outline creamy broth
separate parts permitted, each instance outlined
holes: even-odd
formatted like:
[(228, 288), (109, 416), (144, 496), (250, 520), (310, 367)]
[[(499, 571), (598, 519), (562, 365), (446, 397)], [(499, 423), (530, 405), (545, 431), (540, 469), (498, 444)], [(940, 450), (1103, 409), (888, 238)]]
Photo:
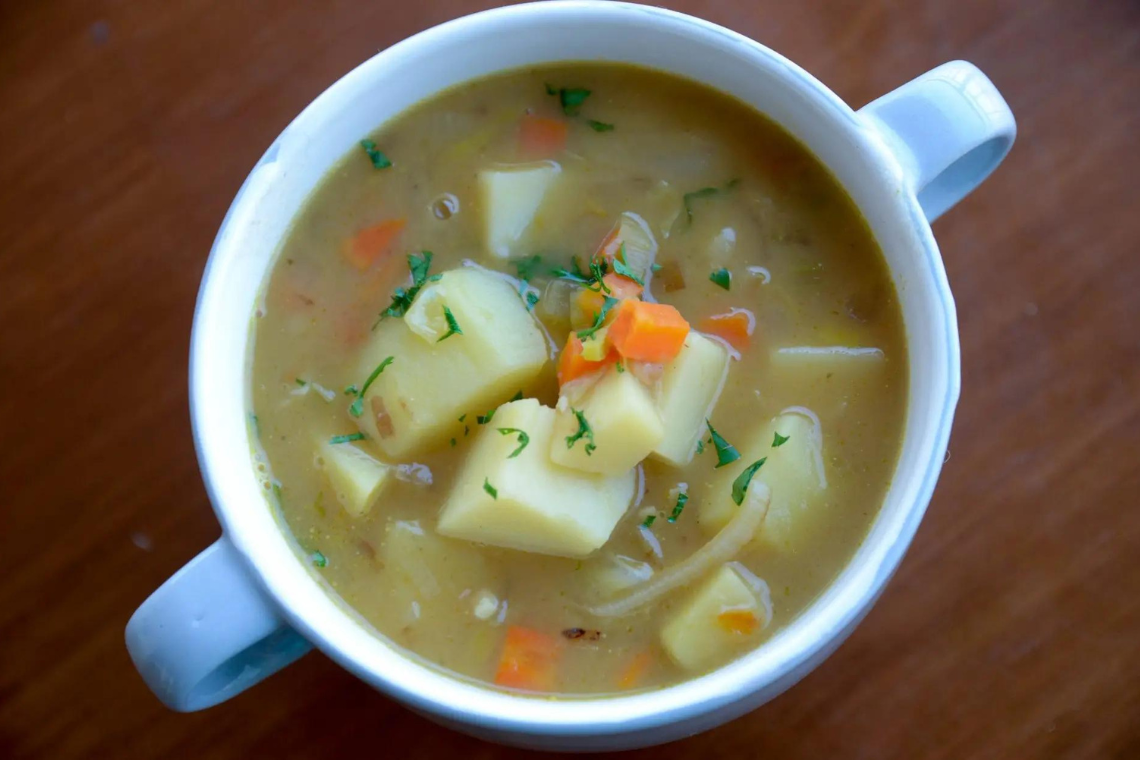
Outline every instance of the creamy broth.
[[(902, 320), (890, 274), (864, 221), (839, 184), (803, 146), (769, 120), (739, 102), (697, 84), (631, 66), (576, 64), (513, 72), (468, 83), (426, 101), (391, 121), (339, 161), (305, 203), (280, 251), (255, 320), (252, 399), (259, 465), (305, 560), (381, 635), (440, 667), (499, 686), (560, 693), (610, 693), (659, 687), (699, 675), (751, 651), (797, 617), (849, 562), (879, 510), (894, 470), (907, 406), (907, 361)], [(678, 466), (649, 456), (630, 475), (634, 493), (602, 546), (581, 556), (555, 556), (437, 533), (440, 515), (468, 458), (485, 437), (516, 444), (518, 436), (479, 419), (516, 395), (513, 388), (487, 409), (468, 409), (434, 445), (394, 458), (372, 437), (344, 443), (389, 466), (381, 492), (364, 514), (353, 514), (327, 472), (333, 465), (317, 442), (360, 433), (378, 408), (365, 402), (361, 419), (349, 411), (377, 358), (393, 355), (377, 387), (404, 362), (382, 337), (407, 328), (393, 315), (372, 329), (397, 288), (410, 286), (408, 255), (431, 250), (430, 274), (449, 273), (435, 285), (461, 281), (450, 272), (478, 267), (502, 274), (516, 293), (530, 292), (548, 362), (516, 390), (552, 409), (560, 401), (556, 368), (572, 327), (569, 306), (582, 284), (552, 273), (576, 257), (583, 271), (623, 216), (652, 233), (655, 266), (644, 271), (645, 300), (668, 304), (730, 356), (726, 378), (708, 420), (740, 458), (716, 468), (721, 452), (705, 428), (692, 461)], [(763, 483), (771, 468), (771, 507), (758, 536), (732, 557), (639, 610), (616, 616), (597, 616), (588, 610), (652, 580), (709, 542), (737, 508), (731, 486), (746, 466), (768, 456), (753, 478)], [(558, 172), (505, 259), (488, 238), (488, 196), (479, 174), (539, 160)], [(727, 601), (692, 631), (680, 631), (718, 579), (753, 595), (744, 607)], [(517, 646), (538, 648), (540, 663), (521, 664), (522, 680), (502, 677), (504, 658)], [(620, 367), (658, 394), (661, 368), (628, 360)], [(471, 325), (431, 350), (474, 339)], [(688, 498), (674, 522), (679, 488)], [(531, 665), (544, 675), (528, 682)]]

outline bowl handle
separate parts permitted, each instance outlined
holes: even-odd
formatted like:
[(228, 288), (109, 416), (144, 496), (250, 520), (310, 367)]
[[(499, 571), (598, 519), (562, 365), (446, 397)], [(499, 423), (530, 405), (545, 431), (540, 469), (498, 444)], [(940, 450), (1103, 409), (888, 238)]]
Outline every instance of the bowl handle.
[(309, 652), (311, 645), (285, 623), (231, 542), (224, 535), (172, 576), (137, 609), (126, 627), (126, 644), (132, 660), (150, 689), (170, 708), (184, 712), (204, 709), (230, 698)]
[(941, 65), (864, 106), (859, 112), (876, 129), (900, 164), (906, 184), (915, 196), (931, 223), (980, 184), (1000, 163), (1011, 148), (1016, 135), (1016, 121), (1003, 97), (984, 73), (966, 61), (955, 61)]

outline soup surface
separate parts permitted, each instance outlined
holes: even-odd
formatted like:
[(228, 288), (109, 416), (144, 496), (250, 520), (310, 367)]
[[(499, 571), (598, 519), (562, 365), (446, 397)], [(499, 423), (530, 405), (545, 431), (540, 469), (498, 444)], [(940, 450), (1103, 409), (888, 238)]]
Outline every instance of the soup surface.
[(633, 67), (581, 64), (513, 72), (459, 86), (400, 115), (348, 153), (307, 200), (279, 254), (255, 317), (251, 428), (260, 469), (308, 563), (383, 636), (440, 667), (504, 688), (551, 693), (609, 693), (659, 687), (707, 672), (755, 648), (796, 617), (835, 578), (866, 535), (891, 479), (902, 434), (908, 385), (903, 327), (890, 275), (862, 218), (837, 182), (804, 147), (755, 110), (697, 84)]

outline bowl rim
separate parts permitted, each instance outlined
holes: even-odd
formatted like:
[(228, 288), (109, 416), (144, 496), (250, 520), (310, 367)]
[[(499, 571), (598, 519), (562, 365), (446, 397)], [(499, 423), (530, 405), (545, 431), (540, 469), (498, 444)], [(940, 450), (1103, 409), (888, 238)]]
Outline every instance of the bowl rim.
[[(759, 648), (712, 672), (655, 690), (618, 695), (539, 697), (497, 690), (446, 672), (368, 631), (362, 631), (381, 650), (368, 651), (344, 631), (360, 627), (339, 599), (328, 599), (344, 617), (313, 620), (295, 601), (293, 590), (279, 576), (283, 566), (242, 530), (233, 505), (221, 488), (205, 439), (211, 413), (206, 372), (199, 358), (208, 349), (210, 332), (218, 325), (207, 317), (222, 260), (234, 252), (226, 246), (226, 234), (248, 202), (250, 183), (259, 167), (276, 160), (279, 136), (244, 181), (224, 218), (206, 264), (195, 309), (190, 358), (190, 407), (195, 447), (208, 495), (223, 529), (252, 569), (257, 583), (275, 601), (287, 622), (337, 663), (376, 688), (414, 708), (451, 722), (504, 732), (538, 735), (611, 735), (645, 731), (706, 714), (766, 691), (774, 697), (834, 649), (874, 603), (903, 557), (924, 514), (942, 466), (959, 391), (959, 351), (955, 309), (937, 245), (913, 192), (897, 193), (897, 223), (910, 225), (936, 292), (946, 335), (939, 352), (946, 366), (945, 390), (924, 473), (908, 475), (919, 483), (894, 533), (881, 539), (872, 561), (857, 569), (850, 561), (826, 590), (790, 624)], [(897, 161), (884, 144), (874, 138), (852, 109), (832, 91), (794, 63), (756, 41), (702, 19), (655, 7), (596, 0), (558, 0), (497, 8), (461, 17), (418, 33), (374, 55), (336, 81), (309, 104), (281, 134), (304, 124), (356, 79), (367, 77), (417, 47), (446, 44), (447, 39), (460, 30), (493, 36), (496, 24), (529, 15), (555, 24), (561, 14), (591, 14), (598, 23), (636, 13), (647, 23), (667, 26), (680, 35), (713, 35), (748, 50), (754, 62), (791, 81), (841, 127), (861, 133), (856, 138), (886, 175), (899, 186)], [(784, 646), (788, 655), (763, 657), (781, 637), (791, 640), (793, 631), (802, 641)], [(824, 595), (842, 589), (844, 605), (837, 596), (824, 605)], [(376, 666), (377, 659), (387, 662), (387, 671)], [(391, 654), (408, 666), (398, 668)]]

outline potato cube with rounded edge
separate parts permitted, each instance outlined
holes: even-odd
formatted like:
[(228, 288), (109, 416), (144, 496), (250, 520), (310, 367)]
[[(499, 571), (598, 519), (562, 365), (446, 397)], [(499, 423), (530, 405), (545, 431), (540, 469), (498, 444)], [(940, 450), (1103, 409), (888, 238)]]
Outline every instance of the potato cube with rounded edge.
[(549, 188), (561, 171), (561, 167), (552, 160), (483, 171), (479, 173), (479, 189), (485, 228), (486, 250), (494, 255), (503, 258), (509, 257), (515, 244), (521, 239), (537, 213)]
[[(459, 472), (439, 518), (438, 531), (447, 536), (531, 552), (576, 558), (585, 557), (605, 544), (633, 498), (636, 474), (632, 470), (610, 477), (576, 471), (551, 462), (549, 454), (556, 412), (533, 399), (524, 399), (499, 406), (491, 424), (483, 426)], [(528, 444), (515, 456), (511, 456), (521, 446), (519, 432), (500, 433), (499, 427), (525, 432)]]
[[(423, 298), (425, 313), (416, 312), (415, 333), (403, 319), (389, 318), (381, 322), (363, 351), (357, 374), (365, 379), (388, 355), (394, 359), (373, 382), (363, 398), (363, 413), (355, 422), (384, 454), (394, 459), (402, 459), (440, 445), (463, 430), (459, 416), (486, 413), (535, 380), (548, 360), (548, 347), (542, 332), (514, 289), (502, 279), (476, 267), (450, 270), (420, 291), (410, 311), (418, 309)], [(437, 317), (442, 317), (446, 305), (463, 333), (427, 341), (424, 336), (438, 330)]]
[(662, 376), (657, 402), (665, 428), (665, 435), (652, 452), (654, 458), (676, 466), (683, 466), (692, 460), (697, 442), (704, 432), (705, 420), (711, 417), (723, 387), (728, 368), (729, 354), (724, 346), (691, 330), (681, 351), (665, 368)]
[(359, 517), (368, 514), (394, 473), (392, 467), (375, 459), (367, 453), (351, 443), (331, 443), (328, 437), (322, 436), (316, 442), (316, 455), (342, 507), (352, 516)]
[[(766, 462), (754, 476), (754, 480), (768, 484), (772, 494), (769, 511), (756, 539), (773, 547), (786, 548), (796, 543), (796, 534), (808, 528), (811, 522), (811, 505), (822, 493), (819, 469), (822, 459), (814, 421), (802, 412), (788, 412), (778, 416), (760, 430), (759, 435), (740, 449), (742, 456), (740, 460), (720, 470), (711, 488), (713, 493), (727, 493), (731, 491), (731, 484), (744, 468), (762, 457), (766, 457)], [(715, 534), (728, 523), (737, 508), (730, 499), (704, 501), (699, 505), (698, 522), (707, 534)], [(777, 447), (773, 446), (776, 433), (786, 440)]]
[[(664, 437), (664, 424), (647, 388), (630, 371), (620, 372), (611, 366), (579, 402), (572, 403), (566, 395), (559, 398), (549, 457), (558, 464), (586, 472), (613, 475), (628, 471), (644, 459)], [(575, 410), (581, 413), (592, 433), (592, 438), (583, 435), (569, 445), (582, 427)]]
[(748, 573), (746, 581), (741, 574), (748, 572), (734, 562), (721, 566), (682, 606), (667, 622), (661, 632), (662, 645), (672, 659), (687, 670), (696, 671), (707, 670), (728, 661), (745, 649), (754, 645), (758, 634), (771, 622), (770, 592), (764, 582)]

